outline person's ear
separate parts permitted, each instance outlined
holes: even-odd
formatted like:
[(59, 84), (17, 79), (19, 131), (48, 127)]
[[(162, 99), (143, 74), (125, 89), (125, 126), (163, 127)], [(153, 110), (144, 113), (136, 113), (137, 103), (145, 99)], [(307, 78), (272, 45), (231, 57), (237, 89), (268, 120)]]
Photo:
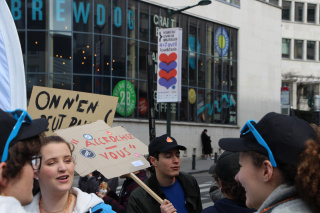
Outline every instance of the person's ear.
[(39, 171), (35, 171), (37, 172), (34, 172), (34, 179), (39, 180)]
[(150, 155), (149, 159), (152, 165), (155, 167), (157, 166), (157, 159), (155, 157), (151, 156)]
[(263, 163), (263, 167), (262, 165), (263, 171), (263, 178), (264, 182), (266, 182), (270, 181), (270, 180), (272, 177), (274, 173), (274, 169), (269, 160), (264, 160)]
[(7, 167), (7, 163), (5, 162), (1, 162), (0, 165), (0, 184), (1, 188), (3, 188), (7, 187), (8, 183), (8, 182), (7, 178), (4, 178), (3, 175), (4, 172)]

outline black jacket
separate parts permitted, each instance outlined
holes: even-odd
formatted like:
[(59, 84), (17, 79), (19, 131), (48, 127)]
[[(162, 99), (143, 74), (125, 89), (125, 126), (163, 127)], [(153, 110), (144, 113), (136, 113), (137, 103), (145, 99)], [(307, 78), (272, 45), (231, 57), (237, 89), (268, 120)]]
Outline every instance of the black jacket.
[[(200, 213), (202, 210), (202, 206), (199, 186), (196, 180), (193, 176), (180, 172), (178, 176), (176, 177), (179, 182), (184, 190), (186, 203), (186, 207), (189, 213)], [(160, 213), (160, 204), (152, 197), (142, 188), (138, 187), (135, 191), (133, 191), (130, 197), (127, 210), (127, 213), (144, 213), (149, 212), (156, 213)], [(145, 181), (145, 184), (159, 196), (163, 199), (167, 199), (164, 193), (161, 189), (155, 174)]]

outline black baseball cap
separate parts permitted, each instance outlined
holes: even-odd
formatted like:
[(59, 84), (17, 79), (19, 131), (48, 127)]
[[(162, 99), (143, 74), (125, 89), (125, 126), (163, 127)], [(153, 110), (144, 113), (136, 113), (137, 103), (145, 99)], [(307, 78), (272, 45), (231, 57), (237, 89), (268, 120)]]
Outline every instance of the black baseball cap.
[(155, 138), (154, 138), (150, 143), (148, 147), (149, 154), (150, 156), (154, 156), (155, 153), (165, 152), (175, 148), (177, 148), (180, 150), (186, 150), (186, 147), (179, 145), (178, 145), (176, 140), (172, 137), (166, 134), (163, 135)]
[(215, 165), (215, 174), (222, 180), (233, 180), (237, 173), (239, 172), (240, 168), (239, 161), (239, 157), (240, 153), (238, 152), (234, 152), (224, 151), (219, 157)]
[[(33, 119), (31, 123), (23, 122), (18, 133), (16, 137), (11, 140), (9, 147), (10, 147), (20, 140), (23, 140), (37, 135), (41, 133), (46, 130), (48, 125), (48, 121), (46, 119), (42, 118), (40, 119)], [(1, 134), (0, 141), (0, 156), (2, 156), (7, 141), (13, 129), (17, 122), (17, 121), (13, 116), (11, 113), (3, 111), (4, 110), (0, 109), (0, 136)]]
[[(274, 157), (276, 162), (280, 162), (285, 164), (294, 165), (298, 164), (299, 156), (305, 147), (305, 142), (310, 139), (316, 139), (317, 137), (316, 133), (312, 127), (305, 121), (296, 117), (279, 114), (274, 112), (267, 113), (257, 124), (253, 125), (269, 147)], [(254, 151), (268, 156), (268, 153), (266, 149), (258, 143), (251, 131), (246, 134), (240, 135), (240, 138), (224, 138), (219, 140), (219, 145), (222, 149), (233, 152)]]

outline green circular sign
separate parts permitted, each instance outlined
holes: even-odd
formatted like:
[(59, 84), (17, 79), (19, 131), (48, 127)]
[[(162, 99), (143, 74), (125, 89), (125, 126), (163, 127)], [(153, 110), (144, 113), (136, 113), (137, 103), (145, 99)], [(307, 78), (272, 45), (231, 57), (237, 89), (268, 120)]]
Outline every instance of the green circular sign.
[[(118, 97), (119, 97), (117, 105), (116, 110), (120, 115), (125, 116), (127, 112), (127, 116), (130, 116), (133, 112), (135, 108), (136, 102), (136, 93), (134, 87), (131, 82), (125, 80), (121, 80), (123, 81), (118, 82), (114, 88), (113, 92), (113, 96)], [(126, 112), (125, 114), (125, 110), (126, 108)], [(126, 85), (126, 89), (125, 87)]]

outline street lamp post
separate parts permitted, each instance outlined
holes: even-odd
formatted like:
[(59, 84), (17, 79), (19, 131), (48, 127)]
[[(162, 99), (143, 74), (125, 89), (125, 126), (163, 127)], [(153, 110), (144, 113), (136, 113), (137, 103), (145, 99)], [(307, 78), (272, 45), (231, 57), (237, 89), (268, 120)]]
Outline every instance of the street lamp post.
[[(199, 6), (204, 6), (208, 5), (212, 3), (211, 0), (200, 0), (197, 4), (190, 6), (188, 6), (178, 10), (167, 9), (166, 11), (168, 15), (169, 19), (169, 24), (168, 28), (171, 28), (172, 26), (172, 19), (171, 21), (172, 15), (173, 15), (194, 7)], [(166, 111), (167, 113), (167, 134), (170, 135), (171, 135), (171, 103), (167, 103)]]

